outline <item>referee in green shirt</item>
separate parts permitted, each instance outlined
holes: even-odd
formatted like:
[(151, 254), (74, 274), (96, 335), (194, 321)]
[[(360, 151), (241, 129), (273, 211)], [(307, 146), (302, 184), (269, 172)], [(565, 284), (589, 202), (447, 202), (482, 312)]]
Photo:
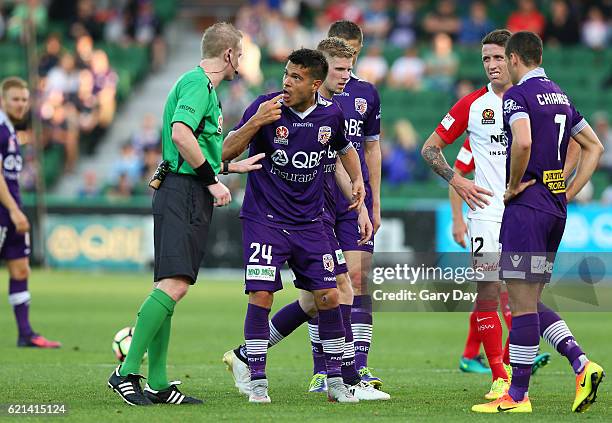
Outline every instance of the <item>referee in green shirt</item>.
[[(153, 197), (155, 263), (154, 268), (154, 289), (140, 308), (129, 352), (123, 364), (117, 367), (109, 378), (108, 385), (129, 405), (174, 404), (200, 404), (201, 400), (182, 394), (177, 387), (178, 383), (167, 381), (166, 363), (173, 311), (176, 303), (187, 293), (189, 286), (195, 283), (206, 248), (206, 240), (214, 206), (225, 206), (231, 201), (230, 190), (217, 179), (217, 173), (243, 173), (262, 168), (257, 162), (265, 155), (261, 154), (235, 163), (221, 162), (223, 123), (222, 111), (215, 88), (224, 80), (232, 80), (236, 76), (242, 51), (241, 33), (229, 23), (217, 23), (206, 30), (201, 41), (202, 59), (198, 66), (182, 75), (169, 93), (164, 110), (162, 136), (163, 159), (170, 163), (170, 170)], [(143, 356), (148, 350), (148, 379), (143, 393), (139, 372)]]

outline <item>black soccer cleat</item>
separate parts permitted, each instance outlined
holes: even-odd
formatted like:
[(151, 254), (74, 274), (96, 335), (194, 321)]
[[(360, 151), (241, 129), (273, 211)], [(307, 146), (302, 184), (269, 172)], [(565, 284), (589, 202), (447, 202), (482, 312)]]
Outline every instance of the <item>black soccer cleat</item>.
[(154, 390), (147, 385), (145, 386), (144, 393), (147, 398), (153, 403), (158, 404), (172, 404), (176, 405), (193, 404), (203, 404), (203, 401), (199, 399), (185, 395), (176, 386), (182, 383), (179, 381), (173, 381), (168, 388), (158, 391)]
[(118, 366), (111, 375), (108, 381), (108, 387), (115, 392), (128, 404), (134, 406), (146, 406), (153, 405), (153, 402), (144, 395), (139, 380), (145, 378), (141, 375), (135, 374), (130, 374), (126, 376), (121, 376), (119, 373), (120, 366)]

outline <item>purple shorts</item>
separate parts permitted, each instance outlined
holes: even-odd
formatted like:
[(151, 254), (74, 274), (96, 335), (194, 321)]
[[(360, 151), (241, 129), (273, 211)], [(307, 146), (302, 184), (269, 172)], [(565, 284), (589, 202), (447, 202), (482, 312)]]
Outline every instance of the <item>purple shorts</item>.
[(0, 220), (0, 258), (6, 260), (13, 260), (28, 257), (30, 253), (29, 233), (24, 234), (20, 234), (16, 232), (14, 224), (9, 219), (8, 223), (5, 219)]
[(348, 269), (344, 255), (336, 237), (335, 231), (333, 226), (328, 222), (324, 222), (324, 226), (327, 237), (332, 253), (334, 261), (334, 271), (335, 275), (341, 275), (345, 273), (348, 273)]
[(504, 212), (500, 233), (500, 242), (502, 249), (500, 261), (500, 276), (501, 280), (514, 279), (519, 279), (532, 282), (545, 283), (550, 282), (555, 258), (564, 231), (566, 219), (525, 206), (519, 205), (508, 205)]
[[(360, 235), (358, 221), (358, 216), (357, 212), (352, 211), (347, 213), (342, 213), (338, 212), (335, 228), (336, 237), (342, 250), (345, 251), (364, 251), (372, 254), (374, 251), (374, 236), (365, 245), (357, 245), (361, 237)], [(371, 191), (369, 183), (366, 183), (366, 192), (365, 203), (371, 222), (373, 215), (373, 207)], [(345, 202), (348, 208), (348, 203)]]
[(252, 220), (242, 218), (243, 244), (243, 256), (245, 267), (245, 292), (256, 291), (265, 291), (274, 292), (282, 289), (280, 270), (286, 261), (295, 276), (294, 284), (297, 288), (311, 291), (323, 289), (336, 288), (335, 267), (332, 251), (327, 240), (324, 227), (321, 222), (314, 228), (295, 230), (268, 226)]

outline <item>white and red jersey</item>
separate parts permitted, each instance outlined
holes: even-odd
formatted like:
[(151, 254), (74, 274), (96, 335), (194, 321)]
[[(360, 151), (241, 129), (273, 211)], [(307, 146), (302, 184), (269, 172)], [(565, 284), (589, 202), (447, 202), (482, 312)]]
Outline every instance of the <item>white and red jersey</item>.
[(507, 139), (503, 131), (502, 99), (493, 92), (490, 84), (462, 97), (450, 110), (442, 120), (435, 131), (446, 143), (451, 144), (467, 130), (469, 141), (462, 148), (458, 156), (461, 162), (465, 163), (465, 169), (471, 170), (470, 164), (472, 160), (476, 184), (493, 192), (494, 196), (489, 199), (490, 204), (483, 209), (472, 210), (468, 212), (468, 218), (501, 222), (504, 209), (503, 196), (506, 184), (505, 177), (506, 151)]

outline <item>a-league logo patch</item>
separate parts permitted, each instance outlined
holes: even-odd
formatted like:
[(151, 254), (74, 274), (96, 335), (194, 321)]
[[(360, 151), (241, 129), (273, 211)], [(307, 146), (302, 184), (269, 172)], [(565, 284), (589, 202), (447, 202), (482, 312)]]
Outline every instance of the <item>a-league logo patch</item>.
[(482, 115), (482, 119), (481, 123), (484, 125), (485, 124), (495, 124), (494, 111), (491, 109), (489, 109), (488, 108), (483, 110)]
[(366, 99), (358, 97), (359, 98), (355, 98), (355, 110), (362, 115), (366, 114), (367, 108), (367, 103)]
[(223, 132), (223, 116), (221, 115), (219, 115), (218, 120), (218, 125), (217, 132), (218, 134), (222, 134)]
[(332, 131), (331, 127), (327, 126), (320, 126), (318, 132), (318, 141), (322, 144), (324, 145), (328, 143), (331, 138), (332, 132)]
[(273, 141), (278, 144), (287, 145), (288, 143), (288, 139), (289, 131), (287, 127), (283, 126), (277, 126), (275, 130), (275, 136)]
[(323, 257), (323, 264), (326, 271), (333, 272), (334, 270), (334, 263), (333, 258), (331, 254), (325, 254)]

